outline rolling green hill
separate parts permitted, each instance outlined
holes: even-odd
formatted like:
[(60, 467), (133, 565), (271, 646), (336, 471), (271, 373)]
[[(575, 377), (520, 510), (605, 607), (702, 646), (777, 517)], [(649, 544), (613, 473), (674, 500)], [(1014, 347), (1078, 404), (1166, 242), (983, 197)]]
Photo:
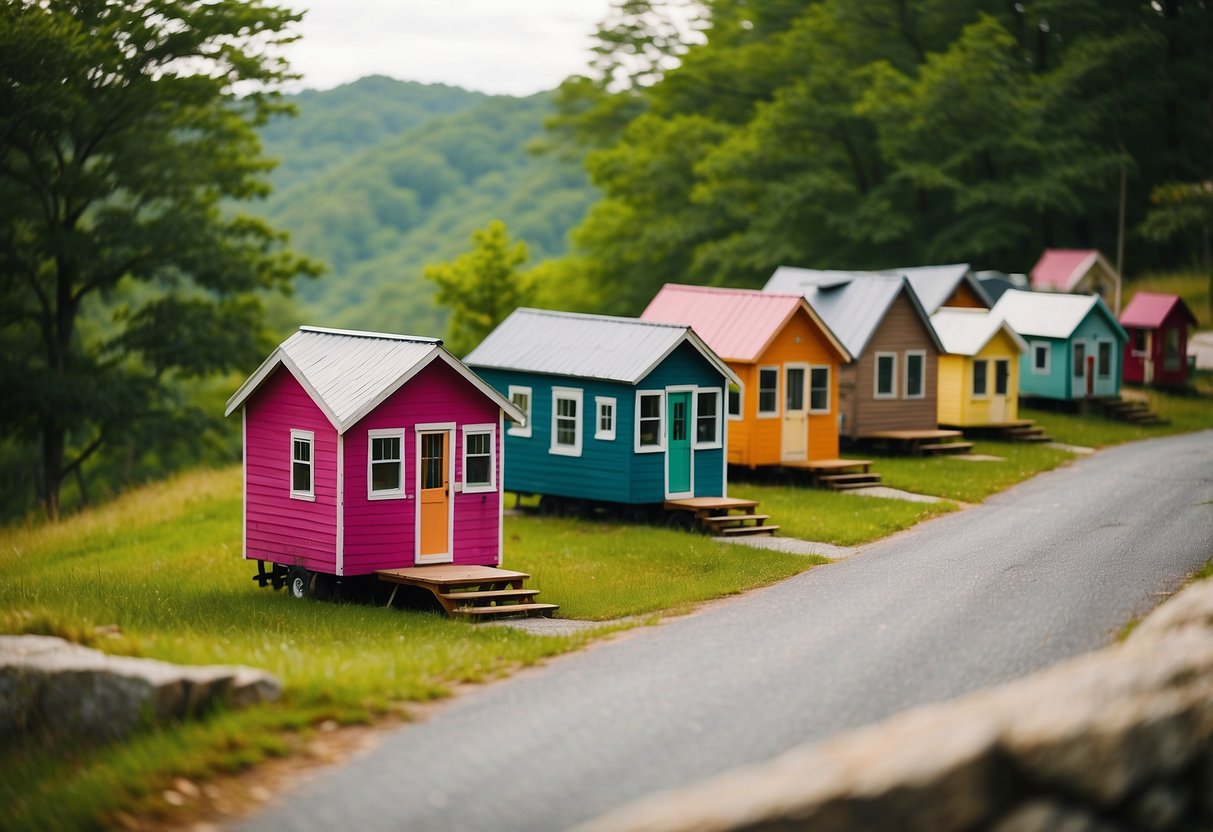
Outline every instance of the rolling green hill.
[(292, 247), (326, 262), (332, 271), (319, 280), (298, 286), (299, 315), (304, 321), (323, 325), (440, 335), (445, 326), (445, 313), (432, 304), (432, 288), (422, 275), (426, 263), (450, 259), (468, 248), (470, 232), (494, 219), (504, 220), (512, 236), (527, 241), (533, 262), (565, 252), (567, 231), (579, 222), (596, 196), (579, 162), (529, 154), (526, 147), (541, 134), (544, 119), (551, 113), (550, 93), (521, 98), (482, 95), (439, 85), (423, 85), (373, 76), (327, 92), (308, 91), (293, 97), (300, 116), (275, 122), (263, 132), (267, 154), (281, 161), (273, 177), (275, 190), (261, 211), (273, 224), (292, 233)]

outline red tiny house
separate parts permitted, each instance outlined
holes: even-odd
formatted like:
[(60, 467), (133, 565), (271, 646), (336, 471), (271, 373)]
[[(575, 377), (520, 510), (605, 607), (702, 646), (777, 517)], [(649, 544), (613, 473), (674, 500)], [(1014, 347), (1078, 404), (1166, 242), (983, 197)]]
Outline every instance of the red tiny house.
[(1129, 335), (1124, 347), (1123, 376), (1125, 382), (1139, 384), (1165, 386), (1182, 386), (1188, 382), (1187, 345), (1189, 329), (1197, 324), (1195, 316), (1178, 295), (1146, 292), (1137, 292), (1121, 314), (1120, 322)]
[(259, 576), (279, 587), (283, 569), (294, 570), (308, 583), (431, 564), (495, 567), (501, 559), (503, 418), (522, 418), (512, 404), (477, 377), (435, 340), (304, 327), (281, 345), (228, 402), (227, 413), (242, 409), (244, 448), (244, 558), (259, 561)]

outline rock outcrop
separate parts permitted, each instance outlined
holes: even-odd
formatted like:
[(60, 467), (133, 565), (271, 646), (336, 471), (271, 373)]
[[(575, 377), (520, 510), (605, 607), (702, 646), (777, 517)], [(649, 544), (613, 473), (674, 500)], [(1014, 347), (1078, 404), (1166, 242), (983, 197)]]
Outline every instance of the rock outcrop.
[(125, 736), (144, 723), (198, 714), (220, 703), (228, 707), (241, 707), (278, 698), (282, 689), (277, 679), (264, 671), (238, 666), (184, 666), (150, 659), (112, 656), (53, 636), (0, 636), (0, 738), (20, 734), (115, 739)]

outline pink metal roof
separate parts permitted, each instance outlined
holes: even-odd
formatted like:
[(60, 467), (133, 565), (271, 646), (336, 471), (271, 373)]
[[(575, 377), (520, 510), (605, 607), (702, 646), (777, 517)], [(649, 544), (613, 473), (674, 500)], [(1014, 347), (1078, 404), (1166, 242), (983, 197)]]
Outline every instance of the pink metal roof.
[(1098, 252), (1094, 250), (1066, 249), (1046, 249), (1031, 271), (1031, 286), (1035, 289), (1048, 287), (1061, 291), (1068, 291), (1076, 280), (1075, 275), (1080, 269), (1085, 272), (1091, 263), (1095, 262)]
[[(727, 360), (750, 362), (757, 360), (766, 346), (798, 307), (806, 303), (801, 295), (772, 293), (755, 290), (716, 288), (673, 284), (666, 284), (650, 303), (640, 317), (645, 320), (688, 324), (718, 355)], [(840, 352), (845, 352), (829, 330), (817, 320), (826, 336)], [(809, 310), (810, 317), (817, 317)]]
[(1185, 314), (1191, 323), (1195, 324), (1195, 318), (1178, 295), (1147, 292), (1137, 292), (1121, 315), (1120, 322), (1124, 327), (1159, 328), (1178, 302)]

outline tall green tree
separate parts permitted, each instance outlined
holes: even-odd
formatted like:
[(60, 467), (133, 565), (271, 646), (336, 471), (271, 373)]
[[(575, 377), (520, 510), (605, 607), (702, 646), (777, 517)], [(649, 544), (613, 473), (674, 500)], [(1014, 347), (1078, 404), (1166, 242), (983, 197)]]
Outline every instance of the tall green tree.
[(430, 265), (425, 268), (425, 277), (437, 284), (436, 301), (451, 311), (445, 343), (450, 350), (461, 357), (469, 352), (516, 308), (527, 304), (534, 293), (533, 282), (517, 268), (528, 260), (528, 247), (521, 241), (511, 242), (505, 224), (499, 220), (494, 220), (484, 228), (474, 231), (471, 237), (473, 248), (450, 262)]
[(266, 347), (260, 291), (286, 290), (295, 277), (318, 267), (284, 249), (284, 235), (227, 207), (267, 192), (263, 176), (273, 163), (262, 157), (255, 128), (283, 109), (275, 87), (292, 76), (277, 52), (300, 15), (258, 0), (11, 0), (0, 5), (0, 342), (0, 423), (6, 436), (25, 437), (41, 446), (41, 501), (52, 518), (59, 514), (61, 482), (100, 448), (159, 415), (172, 418), (173, 382), (250, 364)]

